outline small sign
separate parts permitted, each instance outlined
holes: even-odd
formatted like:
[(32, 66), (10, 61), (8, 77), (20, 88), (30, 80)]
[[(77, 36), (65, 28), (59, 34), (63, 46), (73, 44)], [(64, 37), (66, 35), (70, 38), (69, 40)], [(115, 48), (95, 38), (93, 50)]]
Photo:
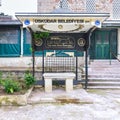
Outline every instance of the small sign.
[(26, 19), (24, 22), (25, 25), (29, 25), (30, 24), (30, 20)]

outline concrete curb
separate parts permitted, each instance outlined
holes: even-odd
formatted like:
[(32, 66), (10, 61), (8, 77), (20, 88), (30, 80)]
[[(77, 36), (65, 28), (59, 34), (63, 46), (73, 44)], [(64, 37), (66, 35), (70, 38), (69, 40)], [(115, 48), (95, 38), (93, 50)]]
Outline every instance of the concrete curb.
[(10, 105), (15, 105), (13, 106), (22, 105), (27, 105), (28, 101), (28, 98), (31, 93), (33, 89), (33, 87), (28, 90), (27, 91), (25, 94), (21, 95), (1, 95), (0, 98), (0, 104), (1, 106)]

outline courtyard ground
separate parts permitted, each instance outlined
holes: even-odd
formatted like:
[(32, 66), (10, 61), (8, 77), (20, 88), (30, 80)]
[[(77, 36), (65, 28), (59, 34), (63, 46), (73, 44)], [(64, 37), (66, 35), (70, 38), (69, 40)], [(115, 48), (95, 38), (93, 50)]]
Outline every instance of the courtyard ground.
[[(26, 106), (1, 106), (0, 109), (0, 120), (120, 120), (120, 90), (89, 90), (85, 91), (84, 89), (75, 89), (74, 91), (67, 93), (62, 89), (54, 89), (52, 93), (43, 93), (45, 92), (41, 89), (43, 88), (39, 88), (34, 90), (29, 98), (28, 103), (30, 103)], [(65, 100), (61, 102), (63, 103), (59, 103), (59, 100)], [(57, 99), (58, 101), (55, 100)], [(69, 100), (70, 98), (70, 102)], [(79, 99), (79, 103), (78, 101)]]

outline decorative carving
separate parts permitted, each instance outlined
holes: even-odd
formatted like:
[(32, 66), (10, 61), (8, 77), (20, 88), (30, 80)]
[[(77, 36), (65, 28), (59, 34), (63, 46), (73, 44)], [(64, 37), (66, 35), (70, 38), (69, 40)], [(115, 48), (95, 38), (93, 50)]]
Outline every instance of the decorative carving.
[(75, 46), (75, 42), (74, 38), (73, 38), (69, 36), (51, 36), (53, 37), (49, 37), (46, 41), (46, 48), (61, 48), (59, 49), (66, 48), (74, 48)]
[(35, 45), (38, 46), (42, 46), (43, 42), (43, 40), (41, 39), (35, 39)]
[(85, 46), (86, 40), (84, 38), (80, 38), (78, 41), (78, 45), (82, 47)]

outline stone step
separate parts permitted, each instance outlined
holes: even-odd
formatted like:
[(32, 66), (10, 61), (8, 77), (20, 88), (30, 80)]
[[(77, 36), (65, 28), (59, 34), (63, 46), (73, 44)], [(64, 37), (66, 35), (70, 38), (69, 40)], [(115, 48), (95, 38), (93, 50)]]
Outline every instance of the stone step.
[(88, 82), (88, 86), (120, 86), (120, 82)]
[[(120, 84), (120, 80), (98, 80), (100, 81), (96, 80), (89, 80), (88, 82), (89, 86), (91, 84), (117, 84), (115, 85)], [(85, 81), (81, 81), (82, 84), (85, 84)]]
[[(88, 66), (88, 70), (90, 67), (91, 69), (98, 69), (99, 68), (99, 69), (112, 69), (113, 68), (113, 69), (120, 69), (120, 68), (119, 68), (120, 67), (120, 65), (102, 65), (100, 64), (100, 65), (90, 65)], [(119, 67), (118, 66), (119, 66)]]
[[(107, 73), (109, 72), (100, 73), (102, 72), (96, 72), (98, 73), (95, 72), (93, 73), (88, 73), (88, 76), (118, 76), (119, 77), (120, 76), (120, 72), (115, 73), (111, 72)], [(83, 74), (82, 76), (84, 76)]]
[(120, 84), (120, 80), (119, 82), (117, 81), (88, 81), (89, 84)]
[(100, 65), (104, 66), (105, 65), (111, 66), (114, 65), (112, 66), (116, 65), (120, 65), (120, 62), (110, 62), (112, 63), (108, 62), (92, 62), (88, 65)]
[[(88, 67), (88, 89), (120, 89), (120, 62), (119, 62), (116, 60), (95, 60), (89, 64)], [(85, 84), (84, 82), (81, 84)]]
[(116, 61), (110, 61), (112, 62), (108, 61), (95, 61), (88, 63), (91, 64), (99, 64), (106, 65), (104, 64), (108, 65), (111, 65), (120, 64), (120, 62)]
[(120, 78), (113, 78), (105, 77), (107, 78), (103, 77), (104, 78), (100, 77), (102, 78), (97, 77), (99, 78), (95, 77), (88, 78), (89, 82), (90, 80), (95, 81), (99, 81), (97, 80), (102, 81), (112, 81), (110, 80), (116, 81), (120, 81)]
[(120, 89), (120, 86), (88, 86), (87, 89)]
[(113, 63), (119, 63), (119, 61), (115, 59), (113, 60), (114, 59), (109, 60), (111, 59), (107, 60), (94, 60), (89, 62), (92, 63), (109, 63), (107, 64), (111, 63), (115, 64)]
[[(120, 90), (120, 78), (118, 79), (114, 79), (116, 80), (110, 79), (101, 79), (89, 80), (88, 83), (88, 88), (91, 89), (118, 89), (119, 88)], [(84, 85), (85, 85), (85, 82), (80, 82)]]
[(120, 62), (116, 61), (110, 61), (112, 62), (108, 61), (95, 61), (93, 62), (89, 62), (91, 63), (87, 66), (89, 66), (99, 67), (100, 64), (102, 67), (113, 67), (119, 65), (120, 67)]
[(120, 74), (89, 74), (88, 77), (91, 78), (99, 78), (97, 77), (102, 78), (120, 78)]
[(89, 72), (93, 71), (97, 71), (95, 72), (99, 71), (103, 72), (101, 71), (114, 71), (112, 72), (120, 70), (120, 66), (117, 66), (115, 67), (107, 68), (109, 67), (105, 68), (101, 67), (95, 68), (96, 67), (91, 68), (93, 67), (88, 68), (88, 71), (91, 71)]

